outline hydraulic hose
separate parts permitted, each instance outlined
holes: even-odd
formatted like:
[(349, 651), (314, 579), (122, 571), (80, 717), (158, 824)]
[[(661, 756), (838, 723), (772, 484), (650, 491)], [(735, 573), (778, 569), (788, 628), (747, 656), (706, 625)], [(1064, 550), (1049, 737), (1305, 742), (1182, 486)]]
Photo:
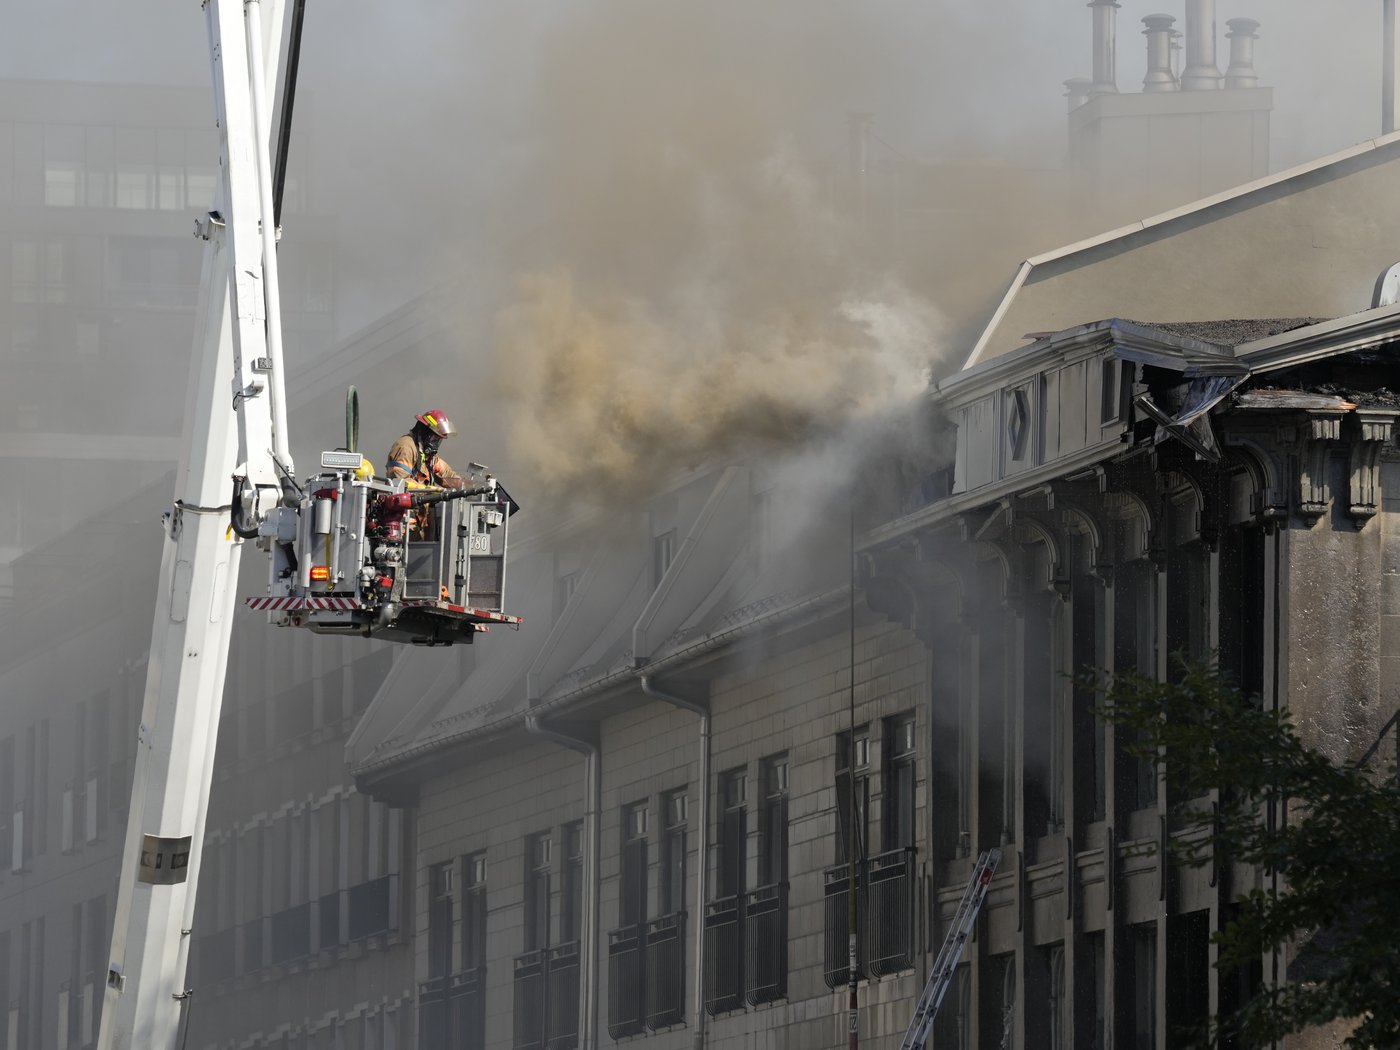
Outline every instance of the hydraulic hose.
[(233, 479), (233, 489), (230, 504), (230, 526), (234, 533), (243, 539), (252, 539), (258, 537), (258, 525), (255, 521), (252, 525), (245, 524), (243, 509), (243, 498), (245, 493), (250, 486), (247, 478), (235, 475)]

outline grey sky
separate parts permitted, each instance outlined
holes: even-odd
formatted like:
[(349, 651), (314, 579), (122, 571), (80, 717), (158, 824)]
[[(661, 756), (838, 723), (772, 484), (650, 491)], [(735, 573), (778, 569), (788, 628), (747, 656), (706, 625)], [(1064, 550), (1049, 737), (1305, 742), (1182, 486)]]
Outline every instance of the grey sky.
[[(309, 6), (296, 148), (310, 153), (315, 209), (334, 217), (344, 242), (340, 271), (344, 328), (366, 322), (448, 268), (467, 265), (494, 278), (513, 270), (499, 254), (533, 237), (546, 219), (521, 189), (548, 185), (559, 101), (540, 97), (573, 37), (602, 37), (588, 42), (603, 79), (611, 66), (648, 71), (630, 60), (625, 16), (634, 0), (488, 0), (478, 3), (312, 0)], [(1090, 72), (1090, 13), (1080, 0), (1011, 0), (1002, 4), (916, 0), (679, 4), (637, 3), (633, 12), (713, 21), (715, 28), (682, 63), (700, 91), (734, 65), (775, 98), (768, 117), (797, 135), (807, 155), (840, 156), (845, 110), (871, 110), (882, 142), (917, 157), (1008, 157), (1032, 165), (1059, 166), (1064, 150), (1063, 79)], [(1225, 66), (1224, 21), (1242, 15), (1261, 20), (1258, 61), (1262, 82), (1275, 88), (1275, 166), (1315, 157), (1378, 133), (1380, 4), (1370, 0), (1220, 0), (1220, 65)], [(119, 6), (80, 0), (9, 3), (0, 44), (0, 77), (206, 84), (209, 69), (203, 18), (196, 0), (135, 0)], [(1164, 8), (1182, 17), (1178, 2), (1125, 0), (1119, 13), (1119, 88), (1137, 91), (1145, 63), (1140, 17)], [(636, 98), (647, 99), (656, 86), (637, 82)], [(606, 54), (611, 32), (619, 64)], [(773, 65), (767, 82), (754, 71)], [(582, 136), (570, 148), (588, 148)]]

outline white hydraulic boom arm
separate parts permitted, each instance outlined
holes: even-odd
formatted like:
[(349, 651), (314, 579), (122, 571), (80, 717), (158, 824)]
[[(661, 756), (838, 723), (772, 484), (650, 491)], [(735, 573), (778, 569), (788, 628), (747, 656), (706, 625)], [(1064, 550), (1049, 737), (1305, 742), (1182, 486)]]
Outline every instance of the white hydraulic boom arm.
[(236, 592), (241, 539), (230, 527), (229, 478), (237, 474), (249, 479), (235, 495), (234, 515), (255, 526), (268, 517), (294, 483), (286, 430), (272, 179), (274, 131), (269, 101), (276, 94), (284, 53), (284, 0), (205, 0), (221, 155), (221, 206), (198, 226), (206, 244), (197, 336), (184, 419), (183, 457), (176, 476), (176, 500), (168, 515), (130, 806), (98, 1045), (103, 1050), (177, 1050), (189, 996), (186, 981), (198, 875)]

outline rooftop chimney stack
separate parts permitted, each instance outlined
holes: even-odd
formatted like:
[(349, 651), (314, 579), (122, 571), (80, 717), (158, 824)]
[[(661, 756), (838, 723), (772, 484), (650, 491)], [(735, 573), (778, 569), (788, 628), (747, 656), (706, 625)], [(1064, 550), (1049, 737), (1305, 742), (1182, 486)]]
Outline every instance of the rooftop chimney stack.
[(1186, 11), (1186, 67), (1182, 74), (1181, 83), (1182, 90), (1217, 90), (1223, 77), (1218, 68), (1216, 57), (1216, 25), (1214, 0), (1187, 0)]
[(1092, 79), (1081, 77), (1067, 79), (1063, 82), (1068, 100), (1068, 107), (1071, 112), (1087, 103), (1091, 95)]
[(1143, 18), (1148, 46), (1148, 67), (1143, 89), (1145, 93), (1173, 92), (1180, 88), (1172, 69), (1172, 44), (1174, 17), (1166, 14), (1153, 14)]
[(1227, 37), (1230, 42), (1230, 63), (1225, 76), (1224, 86), (1228, 89), (1256, 88), (1259, 79), (1254, 66), (1254, 43), (1257, 38), (1256, 32), (1261, 23), (1249, 18), (1235, 18), (1227, 21), (1228, 30)]
[(1090, 0), (1088, 6), (1093, 10), (1093, 82), (1090, 94), (1116, 93), (1118, 89), (1116, 83), (1116, 11), (1120, 6), (1117, 0)]

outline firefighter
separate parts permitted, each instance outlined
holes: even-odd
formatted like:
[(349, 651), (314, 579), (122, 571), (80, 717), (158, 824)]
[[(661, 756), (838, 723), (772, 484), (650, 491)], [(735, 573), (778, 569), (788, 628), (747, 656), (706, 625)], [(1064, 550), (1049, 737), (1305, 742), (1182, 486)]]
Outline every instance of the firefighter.
[(437, 454), (441, 441), (456, 432), (456, 428), (441, 410), (430, 410), (416, 417), (416, 423), (410, 432), (398, 438), (392, 445), (387, 458), (385, 473), (390, 479), (407, 478), (422, 485), (434, 485), (446, 488), (462, 488), (467, 481)]

